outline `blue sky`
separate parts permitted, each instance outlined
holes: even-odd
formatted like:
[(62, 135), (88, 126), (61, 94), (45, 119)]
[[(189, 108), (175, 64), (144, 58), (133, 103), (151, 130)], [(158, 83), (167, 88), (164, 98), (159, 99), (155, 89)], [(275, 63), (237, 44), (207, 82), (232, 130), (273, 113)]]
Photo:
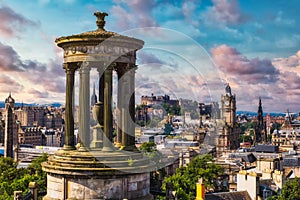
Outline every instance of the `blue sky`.
[(14, 0), (0, 0), (0, 96), (4, 100), (10, 91), (17, 101), (44, 103), (51, 102), (64, 102), (65, 82), (64, 72), (62, 68), (63, 56), (61, 49), (56, 46), (54, 41), (57, 37), (75, 34), (96, 29), (94, 11), (101, 11), (106, 12), (110, 15), (106, 19), (106, 30), (117, 32), (125, 35), (134, 36), (145, 41), (145, 46), (138, 54), (137, 62), (139, 66), (136, 75), (136, 98), (138, 103), (141, 95), (149, 95), (153, 93), (157, 95), (169, 94), (174, 98), (188, 98), (207, 103), (220, 100), (220, 95), (224, 93), (225, 83), (229, 82), (237, 98), (237, 104), (238, 110), (245, 110), (256, 111), (258, 106), (258, 96), (262, 98), (264, 112), (277, 111), (283, 112), (287, 109), (293, 112), (300, 112), (300, 23), (299, 14), (300, 0), (266, 0), (262, 1), (256, 0), (239, 1), (235, 0), (133, 0), (115, 0), (111, 1), (101, 0), (34, 0), (30, 1)]

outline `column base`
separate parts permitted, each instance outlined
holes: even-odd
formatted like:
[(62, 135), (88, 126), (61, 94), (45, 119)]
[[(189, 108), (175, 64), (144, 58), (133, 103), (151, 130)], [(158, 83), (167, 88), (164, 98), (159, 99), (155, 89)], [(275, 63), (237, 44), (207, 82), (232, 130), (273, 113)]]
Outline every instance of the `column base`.
[(96, 141), (92, 141), (91, 144), (91, 148), (102, 148), (103, 146), (103, 141), (101, 140), (94, 140)]
[(121, 148), (122, 146), (123, 145), (119, 142), (116, 142), (115, 145), (116, 148)]
[(74, 146), (68, 145), (64, 145), (62, 149), (62, 150), (67, 151), (71, 151), (76, 149), (76, 147)]
[(88, 150), (88, 148), (84, 146), (80, 143), (78, 143), (77, 146), (77, 150), (81, 152), (87, 152)]
[(112, 147), (103, 147), (102, 150), (104, 152), (113, 152), (117, 150), (116, 148), (111, 146)]
[(138, 148), (134, 145), (130, 146), (122, 146), (121, 145), (120, 150), (131, 151), (135, 152), (139, 152)]

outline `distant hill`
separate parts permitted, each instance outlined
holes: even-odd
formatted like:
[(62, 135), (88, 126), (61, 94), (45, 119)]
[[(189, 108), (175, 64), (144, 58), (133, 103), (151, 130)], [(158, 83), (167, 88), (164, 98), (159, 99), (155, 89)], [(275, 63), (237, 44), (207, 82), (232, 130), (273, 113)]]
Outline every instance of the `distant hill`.
[[(29, 104), (27, 103), (23, 103), (23, 106), (48, 106), (59, 107), (63, 105), (64, 104), (59, 103), (55, 102), (57, 103), (45, 104), (41, 104), (33, 103)], [(0, 101), (0, 108), (4, 108), (5, 107), (5, 103), (4, 101)], [(22, 103), (16, 102), (15, 105), (16, 107), (21, 106), (22, 106)]]
[[(253, 116), (257, 116), (257, 112), (247, 111), (237, 111), (236, 114), (239, 115)], [(269, 113), (265, 112), (264, 111), (263, 116), (267, 116), (265, 115), (270, 114), (272, 116), (284, 116), (287, 114), (283, 113), (275, 112), (271, 112)]]

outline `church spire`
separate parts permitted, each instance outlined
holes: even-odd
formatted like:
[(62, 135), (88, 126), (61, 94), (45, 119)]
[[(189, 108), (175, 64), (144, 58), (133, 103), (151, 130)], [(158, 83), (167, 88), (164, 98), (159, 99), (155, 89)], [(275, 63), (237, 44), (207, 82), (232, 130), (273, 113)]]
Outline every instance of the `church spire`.
[(261, 97), (259, 97), (259, 102), (257, 115), (257, 119), (256, 136), (256, 142), (266, 142), (265, 127), (264, 121), (263, 118), (263, 113)]
[(259, 102), (258, 113), (259, 113), (263, 114), (262, 107), (261, 97), (259, 97)]
[(95, 82), (93, 85), (93, 92), (91, 98), (91, 106), (94, 106), (96, 104), (97, 100), (97, 96), (95, 90)]

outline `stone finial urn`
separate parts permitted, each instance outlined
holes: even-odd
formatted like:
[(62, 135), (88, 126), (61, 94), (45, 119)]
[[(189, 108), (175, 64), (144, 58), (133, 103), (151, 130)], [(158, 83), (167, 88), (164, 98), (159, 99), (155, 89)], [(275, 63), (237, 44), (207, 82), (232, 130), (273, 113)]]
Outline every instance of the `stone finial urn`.
[(102, 102), (98, 102), (93, 106), (92, 111), (94, 120), (97, 122), (97, 126), (103, 126), (103, 104)]

